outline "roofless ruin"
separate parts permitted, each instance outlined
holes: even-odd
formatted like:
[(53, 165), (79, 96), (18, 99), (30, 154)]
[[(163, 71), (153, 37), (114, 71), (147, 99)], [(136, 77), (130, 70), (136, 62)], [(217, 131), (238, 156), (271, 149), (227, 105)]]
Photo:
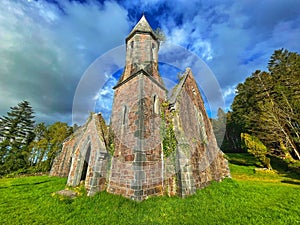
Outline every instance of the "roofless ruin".
[(67, 186), (77, 186), (83, 181), (89, 196), (104, 190), (110, 193), (122, 195), (125, 197), (140, 201), (145, 199), (149, 196), (170, 195), (177, 195), (183, 197), (194, 193), (198, 189), (205, 187), (213, 180), (220, 181), (230, 175), (227, 161), (217, 145), (210, 121), (205, 110), (203, 100), (191, 70), (187, 68), (168, 99), (167, 92), (158, 70), (158, 60), (159, 40), (143, 15), (126, 39), (126, 63), (123, 74), (114, 88), (114, 98), (110, 126), (106, 126), (101, 114), (92, 114), (87, 122), (65, 141), (61, 152), (56, 158), (50, 173), (50, 175), (68, 177)]

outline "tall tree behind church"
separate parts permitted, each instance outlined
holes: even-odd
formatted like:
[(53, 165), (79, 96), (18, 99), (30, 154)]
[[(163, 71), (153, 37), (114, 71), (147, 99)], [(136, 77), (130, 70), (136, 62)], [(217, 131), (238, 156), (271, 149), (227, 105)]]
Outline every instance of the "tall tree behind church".
[(18, 105), (11, 108), (7, 115), (0, 118), (0, 171), (1, 175), (17, 170), (21, 168), (25, 168), (29, 166), (30, 149), (28, 147), (29, 143), (33, 140), (34, 136), (34, 113), (28, 101), (21, 101)]
[(289, 152), (296, 158), (300, 158), (300, 94), (300, 55), (283, 49), (275, 51), (271, 57), (268, 66), (269, 71), (256, 71), (243, 83), (237, 85), (237, 94), (232, 105), (232, 120), (239, 129), (241, 133), (248, 133), (257, 137), (268, 147), (270, 153), (285, 154)]

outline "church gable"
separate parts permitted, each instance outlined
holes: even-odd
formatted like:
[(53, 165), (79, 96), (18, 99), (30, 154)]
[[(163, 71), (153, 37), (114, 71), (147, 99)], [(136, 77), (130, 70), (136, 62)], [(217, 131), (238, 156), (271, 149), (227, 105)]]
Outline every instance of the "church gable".
[[(178, 182), (175, 190), (176, 194), (183, 197), (194, 193), (197, 189), (205, 187), (213, 180), (219, 181), (226, 177), (230, 176), (227, 160), (223, 156), (223, 154), (218, 147), (210, 122), (205, 109), (203, 100), (194, 77), (190, 68), (187, 68), (180, 79), (178, 84), (174, 88), (168, 102), (169, 106), (166, 113), (170, 115), (168, 126), (173, 128), (174, 135), (172, 143), (176, 143), (176, 152), (174, 154), (177, 159), (177, 163), (173, 166), (169, 159), (165, 159), (166, 175), (170, 179), (164, 184), (174, 192), (174, 179)], [(176, 172), (176, 176), (172, 175), (172, 170)], [(168, 172), (167, 167), (170, 172)]]
[(68, 176), (67, 186), (76, 186), (84, 181), (88, 196), (100, 191), (105, 190), (106, 186), (105, 187), (107, 176), (109, 155), (105, 141), (104, 133), (102, 129), (109, 129), (106, 127), (102, 128), (104, 119), (102, 118), (101, 114), (91, 114), (86, 124), (77, 130), (75, 134), (70, 137), (63, 145), (62, 151), (56, 160), (51, 170), (50, 175), (57, 176)]
[(69, 175), (67, 184), (71, 186), (77, 186), (83, 181), (87, 190), (88, 195), (92, 195), (97, 192), (105, 190), (106, 186), (105, 185), (107, 177), (108, 167), (109, 154), (107, 148), (105, 144), (105, 138), (103, 134), (103, 129), (107, 129), (107, 127), (103, 128), (101, 125), (102, 118), (101, 114), (95, 114), (91, 116), (90, 121), (86, 124), (86, 129), (80, 140), (78, 145), (72, 157), (72, 161)]

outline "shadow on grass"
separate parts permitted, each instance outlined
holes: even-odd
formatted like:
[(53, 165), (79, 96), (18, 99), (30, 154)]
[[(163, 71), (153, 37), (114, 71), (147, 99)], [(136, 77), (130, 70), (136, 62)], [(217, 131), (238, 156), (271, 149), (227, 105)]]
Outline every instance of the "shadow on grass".
[[(285, 183), (291, 182), (289, 183), (300, 184), (300, 170), (299, 166), (292, 166), (287, 162), (282, 159), (275, 156), (268, 156), (270, 159), (272, 168), (275, 170), (283, 177), (295, 180), (299, 180), (299, 182), (297, 181), (291, 181), (287, 180), (281, 181)], [(253, 156), (248, 153), (226, 153), (226, 157), (231, 164), (233, 164), (241, 166), (247, 166), (245, 167), (252, 166), (260, 168), (264, 168), (263, 167), (260, 161)]]
[(233, 164), (243, 166), (248, 166), (263, 167), (261, 163), (253, 156), (247, 153), (226, 153), (227, 158), (230, 163)]
[(286, 180), (284, 180), (280, 182), (285, 183), (297, 185), (300, 185), (300, 181)]
[(33, 183), (29, 183), (15, 184), (10, 185), (12, 186), (23, 186), (32, 185), (36, 185), (45, 183), (50, 182), (50, 180), (46, 180), (46, 181), (37, 182)]
[[(284, 177), (285, 177), (293, 179), (299, 180), (299, 183), (298, 183), (295, 181), (297, 184), (300, 184), (300, 176), (299, 169), (295, 168), (291, 168), (287, 162), (279, 158), (274, 156), (270, 156), (271, 161), (271, 165), (273, 169), (279, 171), (277, 172), (284, 175)], [(283, 181), (281, 182), (288, 183), (287, 181)], [(292, 180), (291, 182), (293, 182)]]

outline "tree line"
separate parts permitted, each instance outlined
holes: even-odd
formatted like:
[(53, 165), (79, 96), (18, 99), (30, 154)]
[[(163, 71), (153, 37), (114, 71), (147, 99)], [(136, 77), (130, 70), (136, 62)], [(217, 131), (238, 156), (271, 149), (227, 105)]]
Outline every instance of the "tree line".
[(267, 155), (276, 155), (285, 158), (300, 160), (300, 55), (295, 52), (291, 52), (285, 49), (274, 50), (267, 67), (269, 71), (263, 71), (257, 70), (242, 83), (238, 84), (236, 88), (236, 95), (231, 106), (231, 110), (226, 113), (219, 108), (218, 117), (212, 121), (219, 144), (224, 152), (239, 152), (248, 151), (260, 159), (265, 166), (271, 166)]
[(56, 122), (50, 125), (46, 125), (45, 123), (36, 123), (34, 119), (34, 112), (28, 101), (22, 101), (17, 106), (11, 107), (7, 115), (0, 117), (0, 176), (2, 176), (13, 173), (26, 173), (45, 172), (50, 170), (55, 157), (61, 149), (64, 140), (73, 132), (73, 128), (62, 122)]

